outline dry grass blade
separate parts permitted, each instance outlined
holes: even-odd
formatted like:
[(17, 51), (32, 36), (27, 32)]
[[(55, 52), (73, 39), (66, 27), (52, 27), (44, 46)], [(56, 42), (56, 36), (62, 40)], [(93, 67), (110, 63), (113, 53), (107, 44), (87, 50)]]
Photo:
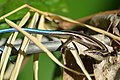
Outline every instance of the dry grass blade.
[(27, 5), (26, 4), (12, 11), (5, 15), (1, 17), (0, 16), (0, 20), (1, 20), (13, 14), (22, 9), (26, 7)]
[(39, 61), (39, 54), (35, 54), (34, 57), (34, 69), (33, 67), (34, 75), (34, 80), (38, 80), (38, 73), (39, 67), (38, 69)]
[(26, 4), (25, 4), (27, 8), (28, 8), (32, 11), (36, 12), (42, 15), (47, 16), (49, 14), (46, 12), (44, 12), (37, 9)]
[(9, 80), (10, 77), (13, 69), (14, 68), (14, 64), (10, 63), (9, 66), (6, 71), (4, 75), (4, 80)]
[(110, 33), (106, 31), (92, 26), (88, 25), (85, 24), (85, 26), (92, 30), (93, 30), (99, 33), (104, 34), (112, 38), (120, 41), (120, 37), (116, 36), (115, 35)]
[[(11, 76), (10, 79), (11, 80), (16, 80), (21, 66), (22, 62), (24, 58), (24, 53), (22, 52), (26, 52), (27, 48), (29, 44), (29, 40), (30, 41), (27, 37), (25, 37), (22, 44), (19, 52), (18, 51), (18, 55), (16, 63)], [(34, 15), (32, 20), (28, 27), (31, 28), (32, 28), (36, 25), (39, 15), (35, 13), (35, 15)], [(15, 24), (14, 24), (14, 25), (18, 26)], [(13, 25), (12, 24), (12, 26), (13, 26)]]
[[(88, 79), (88, 80), (92, 80), (90, 76), (90, 75), (85, 68), (83, 63), (80, 57), (79, 56), (80, 52), (79, 54), (76, 49), (74, 50), (70, 50), (75, 58), (76, 62), (79, 66)], [(71, 43), (70, 42), (70, 46), (74, 48), (75, 48), (73, 44)], [(78, 43), (74, 42), (76, 46), (76, 44)]]
[(78, 24), (78, 25), (86, 27), (90, 29), (99, 33), (104, 34), (112, 38), (120, 41), (120, 37), (114, 35), (104, 30), (97, 28), (93, 26), (88, 25), (74, 20), (70, 19), (66, 17), (54, 14), (50, 13), (48, 13), (48, 16), (51, 18), (55, 20), (59, 20), (66, 21), (71, 23)]
[[(38, 80), (38, 66), (39, 58), (39, 54), (34, 54), (34, 80)], [(38, 25), (38, 29), (46, 29), (44, 27), (45, 19), (44, 15), (41, 15), (41, 17)], [(37, 34), (37, 36), (36, 36), (39, 41), (41, 42), (42, 38), (42, 35)]]
[[(85, 24), (71, 19), (66, 17), (54, 14), (50, 13), (47, 13), (47, 17), (48, 15), (51, 19), (58, 20), (62, 21), (61, 20), (63, 21), (67, 21), (71, 23), (78, 24), (78, 25), (86, 27), (90, 29), (99, 33), (104, 34), (112, 38), (120, 41), (120, 37), (114, 35), (104, 30), (97, 28), (96, 27)], [(36, 10), (34, 11), (36, 11), (40, 12), (38, 10), (34, 9)], [(35, 8), (29, 7), (32, 9), (33, 9)]]
[[(69, 47), (72, 47), (73, 49), (70, 49), (70, 50), (76, 61), (76, 62), (88, 79), (88, 80), (92, 80), (88, 72), (87, 72), (87, 70), (85, 69), (84, 65), (80, 57), (80, 58), (78, 53), (76, 49), (72, 42), (68, 44)], [(66, 40), (62, 39), (63, 42), (65, 42)], [(74, 42), (76, 44), (76, 42)], [(74, 50), (73, 50), (74, 49)]]
[(49, 13), (41, 11), (34, 8), (26, 4), (23, 5), (16, 9), (12, 11), (1, 17), (0, 16), (0, 20), (1, 20), (17, 12), (21, 10), (22, 9), (26, 8), (30, 8), (31, 10), (35, 10), (35, 12), (39, 12), (40, 14), (47, 15)]
[[(0, 68), (1, 72), (0, 75), (0, 79), (2, 80), (3, 78), (3, 77), (5, 70), (8, 60), (11, 50), (11, 47), (9, 46), (5, 46), (2, 57), (1, 56)], [(11, 35), (8, 40), (7, 43), (8, 44), (13, 44), (17, 36), (18, 32), (16, 32), (12, 34)], [(29, 18), (30, 17), (30, 13), (28, 12), (21, 21), (19, 25), (17, 26), (22, 27), (24, 25)]]
[[(49, 57), (56, 63), (60, 66), (66, 69), (79, 75), (80, 75), (80, 73), (71, 69), (67, 67), (62, 64), (61, 63), (60, 61), (55, 58), (53, 54), (49, 51), (48, 50), (45, 46), (44, 48), (44, 45), (39, 42), (36, 38), (30, 35), (30, 34), (23, 30), (19, 27), (17, 25), (13, 25), (15, 26), (11, 26), (15, 28), (22, 33), (32, 41), (41, 49), (45, 52), (46, 52)], [(7, 23), (11, 24), (15, 24), (14, 23), (7, 19), (6, 18)]]

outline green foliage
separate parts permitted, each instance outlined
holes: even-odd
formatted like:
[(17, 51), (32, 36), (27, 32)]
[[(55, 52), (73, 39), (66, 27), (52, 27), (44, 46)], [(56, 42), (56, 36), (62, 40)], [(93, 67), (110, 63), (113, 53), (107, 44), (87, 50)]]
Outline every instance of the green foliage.
[[(50, 12), (56, 12), (60, 11), (63, 12), (63, 13), (68, 11), (66, 2), (64, 1), (66, 0), (0, 0), (1, 4), (0, 5), (1, 9), (0, 10), (0, 15), (2, 15), (11, 11), (14, 9), (15, 9), (23, 5), (24, 4), (28, 4), (38, 9)], [(20, 14), (25, 13), (23, 12), (25, 11), (19, 13), (20, 16)], [(17, 15), (16, 15), (13, 17), (18, 16), (18, 15)]]

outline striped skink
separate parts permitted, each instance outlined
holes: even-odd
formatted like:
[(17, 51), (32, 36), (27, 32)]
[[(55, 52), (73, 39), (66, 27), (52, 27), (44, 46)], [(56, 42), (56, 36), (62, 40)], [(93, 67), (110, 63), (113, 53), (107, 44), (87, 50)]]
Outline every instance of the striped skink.
[[(53, 36), (61, 38), (69, 39), (70, 37), (74, 37), (71, 39), (87, 47), (89, 49), (85, 50), (85, 54), (94, 58), (98, 60), (101, 60), (108, 56), (109, 52), (108, 54), (108, 49), (107, 48), (103, 43), (96, 39), (92, 37), (79, 32), (73, 31), (67, 31), (63, 30), (59, 31), (55, 30), (43, 30), (37, 29), (25, 28), (21, 28), (24, 30), (30, 33), (40, 34), (49, 36)], [(3, 33), (16, 32), (18, 31), (14, 28), (7, 28), (9, 29), (4, 29), (0, 30), (0, 34)], [(102, 59), (99, 58), (100, 56), (101, 58)]]

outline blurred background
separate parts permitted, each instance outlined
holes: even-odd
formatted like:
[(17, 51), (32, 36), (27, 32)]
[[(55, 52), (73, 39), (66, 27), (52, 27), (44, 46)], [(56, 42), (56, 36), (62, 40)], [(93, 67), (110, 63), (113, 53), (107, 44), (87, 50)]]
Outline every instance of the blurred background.
[[(77, 19), (94, 14), (100, 12), (107, 11), (105, 10), (110, 10), (119, 9), (120, 7), (120, 1), (118, 0), (0, 0), (0, 16), (1, 16), (23, 5), (24, 4), (28, 4), (40, 10), (41, 10), (54, 13), (68, 17), (76, 20)], [(54, 63), (46, 54), (40, 54), (39, 63), (39, 79), (42, 80), (62, 80), (62, 75), (61, 68)], [(32, 56), (29, 61), (25, 64), (23, 69), (22, 70), (19, 75), (18, 80), (33, 80), (33, 56)], [(13, 17), (17, 19), (14, 20), (16, 20), (20, 18), (20, 15), (24, 13), (24, 11), (18, 14), (13, 16)], [(59, 52), (53, 52), (54, 55), (59, 59), (60, 59), (60, 55)]]

